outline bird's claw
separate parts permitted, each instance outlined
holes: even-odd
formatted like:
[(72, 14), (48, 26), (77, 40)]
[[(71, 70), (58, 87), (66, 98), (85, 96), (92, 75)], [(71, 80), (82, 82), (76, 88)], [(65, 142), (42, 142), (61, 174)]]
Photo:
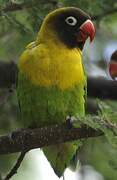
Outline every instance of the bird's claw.
[(66, 124), (69, 129), (73, 128), (74, 127), (74, 123), (78, 120), (73, 116), (67, 116), (66, 119)]

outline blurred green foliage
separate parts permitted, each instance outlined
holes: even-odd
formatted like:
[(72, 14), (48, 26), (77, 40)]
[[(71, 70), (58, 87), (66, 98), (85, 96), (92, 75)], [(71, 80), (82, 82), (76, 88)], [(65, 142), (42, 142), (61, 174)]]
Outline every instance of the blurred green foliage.
[[(90, 0), (43, 0), (0, 0), (0, 61), (10, 61), (12, 60), (17, 62), (19, 56), (24, 49), (27, 44), (33, 40), (34, 40), (39, 29), (43, 19), (47, 13), (54, 9), (58, 7), (69, 6), (73, 6), (78, 7), (86, 11), (92, 16), (103, 14), (99, 19), (95, 21), (97, 29), (97, 39), (99, 47), (96, 49), (102, 48), (103, 44), (102, 41), (100, 44), (100, 37), (107, 37), (104, 39), (108, 39), (108, 31), (111, 32), (111, 38), (114, 39), (117, 34), (115, 34), (116, 21), (117, 17), (117, 13), (113, 13), (108, 16), (104, 13), (117, 7), (117, 2), (114, 0), (94, 0), (96, 1)], [(104, 138), (98, 138), (95, 140), (87, 140), (81, 150), (80, 156), (83, 164), (89, 164), (95, 167), (105, 178), (105, 180), (116, 180), (117, 174), (117, 153), (115, 148)], [(9, 91), (5, 89), (1, 89), (0, 92), (0, 134), (6, 133), (19, 127), (17, 119), (18, 119), (18, 105), (16, 93), (9, 93)], [(106, 116), (109, 121), (117, 122), (117, 102), (107, 101), (106, 100), (103, 111), (103, 115)], [(15, 155), (10, 155), (8, 156), (1, 156), (0, 161), (0, 171), (3, 175), (12, 166), (13, 162), (16, 157)], [(18, 10), (15, 5), (21, 6), (22, 8)], [(97, 57), (98, 59), (101, 57)]]

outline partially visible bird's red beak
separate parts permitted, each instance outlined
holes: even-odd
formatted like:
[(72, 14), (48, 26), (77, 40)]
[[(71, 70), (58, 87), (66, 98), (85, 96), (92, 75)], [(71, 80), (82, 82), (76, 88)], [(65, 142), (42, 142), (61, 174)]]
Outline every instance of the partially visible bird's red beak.
[(111, 63), (110, 61), (109, 68), (109, 72), (112, 79), (116, 79), (117, 77), (117, 62), (113, 61)]
[(95, 34), (95, 28), (91, 20), (87, 19), (89, 20), (87, 20), (81, 25), (79, 29), (80, 29), (80, 30), (77, 36), (77, 41), (80, 42), (85, 42), (88, 37), (90, 37), (90, 42), (92, 42), (94, 38)]

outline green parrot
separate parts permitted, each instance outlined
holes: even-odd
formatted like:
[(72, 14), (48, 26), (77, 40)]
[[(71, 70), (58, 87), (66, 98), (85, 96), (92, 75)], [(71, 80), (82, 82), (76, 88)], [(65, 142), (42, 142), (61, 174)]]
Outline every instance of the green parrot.
[[(56, 124), (61, 124), (66, 121), (67, 117), (75, 117), (84, 116), (85, 112), (85, 101), (84, 97), (86, 93), (84, 89), (86, 85), (86, 78), (83, 67), (82, 62), (82, 51), (85, 41), (89, 36), (91, 41), (93, 40), (95, 33), (95, 29), (93, 24), (89, 15), (77, 8), (71, 7), (67, 7), (63, 8), (60, 8), (51, 12), (45, 18), (35, 41), (31, 43), (27, 46), (25, 50), (22, 54), (19, 60), (18, 67), (19, 72), (18, 75), (18, 82), (17, 91), (18, 99), (20, 107), (21, 115), (21, 121), (22, 127), (39, 127), (50, 126)], [(71, 160), (77, 148), (76, 143), (72, 142), (66, 142), (68, 143), (63, 143), (46, 147), (43, 147), (43, 151), (58, 177), (62, 176), (66, 167), (69, 166)]]

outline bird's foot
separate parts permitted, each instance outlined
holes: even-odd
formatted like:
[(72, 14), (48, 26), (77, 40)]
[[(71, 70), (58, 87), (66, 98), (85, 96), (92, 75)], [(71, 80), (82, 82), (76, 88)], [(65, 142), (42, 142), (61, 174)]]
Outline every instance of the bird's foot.
[(73, 128), (74, 127), (74, 123), (78, 120), (73, 116), (67, 116), (66, 119), (66, 124), (69, 129)]

